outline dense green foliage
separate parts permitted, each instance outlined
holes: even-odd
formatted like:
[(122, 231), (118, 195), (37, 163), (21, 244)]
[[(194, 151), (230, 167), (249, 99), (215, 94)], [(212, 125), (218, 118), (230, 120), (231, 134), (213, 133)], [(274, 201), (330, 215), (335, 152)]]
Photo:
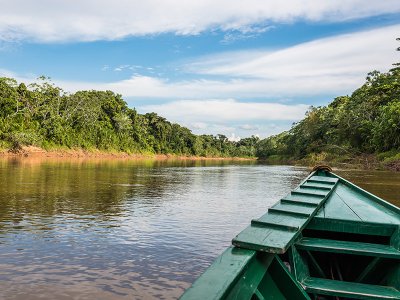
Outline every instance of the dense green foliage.
[(337, 97), (327, 106), (311, 107), (303, 120), (294, 124), (290, 130), (262, 140), (254, 136), (233, 142), (223, 135), (195, 135), (189, 129), (170, 122), (155, 113), (140, 114), (134, 109), (129, 108), (121, 96), (110, 91), (80, 91), (73, 94), (66, 93), (45, 78), (40, 78), (39, 82), (27, 86), (23, 83), (19, 84), (14, 79), (0, 78), (0, 148), (20, 149), (24, 145), (34, 145), (48, 149), (60, 147), (122, 151), (130, 153), (147, 153), (226, 157), (245, 157), (302, 159), (312, 156), (324, 159), (353, 156), (368, 153), (379, 154), (382, 159), (395, 158), (400, 160), (400, 65), (395, 63), (395, 67), (385, 74), (375, 71), (368, 74), (365, 84), (348, 96)]
[(248, 157), (255, 156), (255, 148), (258, 138), (254, 137), (243, 139), (238, 142), (229, 141), (225, 135), (195, 135), (188, 129), (177, 124), (173, 124), (155, 113), (140, 114), (134, 109), (129, 108), (121, 96), (110, 91), (80, 91), (73, 94), (68, 94), (64, 92), (45, 78), (40, 78), (39, 82), (27, 86), (23, 83), (19, 84), (13, 79), (5, 78), (0, 78), (0, 147), (17, 150), (24, 145), (32, 145), (42, 147), (46, 149), (59, 147), (93, 149), (98, 149), (108, 151), (122, 151), (130, 153), (149, 153), (187, 155), (229, 157), (233, 156)]
[(398, 153), (400, 149), (400, 67), (396, 63), (396, 67), (385, 73), (374, 71), (368, 74), (365, 84), (348, 96), (336, 97), (329, 105), (320, 107), (311, 107), (304, 119), (294, 125), (289, 131), (270, 137), (259, 142), (257, 146), (257, 156), (265, 158), (273, 156), (280, 156), (297, 159), (301, 159), (311, 155), (323, 153), (327, 156), (334, 157), (366, 153), (380, 153), (385, 152)]

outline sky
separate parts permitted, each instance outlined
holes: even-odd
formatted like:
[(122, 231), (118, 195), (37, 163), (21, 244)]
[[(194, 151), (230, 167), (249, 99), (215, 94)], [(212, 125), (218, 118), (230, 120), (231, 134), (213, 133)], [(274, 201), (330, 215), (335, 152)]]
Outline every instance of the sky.
[(348, 95), (363, 83), (368, 72), (375, 70), (386, 72), (400, 59), (395, 49), (400, 46), (396, 38), (400, 36), (400, 0), (352, 0), (240, 0), (193, 0), (189, 1), (167, 0), (115, 0), (111, 1), (97, 0), (12, 0), (0, 0), (0, 76), (16, 78), (20, 82), (34, 82), (37, 77), (44, 75), (66, 91), (72, 93), (78, 90), (111, 90), (122, 95), (128, 106), (142, 113), (153, 112), (189, 128), (196, 134), (226, 134), (231, 140), (256, 135), (262, 138), (288, 130), (294, 122), (301, 120), (310, 106), (326, 105), (337, 96)]

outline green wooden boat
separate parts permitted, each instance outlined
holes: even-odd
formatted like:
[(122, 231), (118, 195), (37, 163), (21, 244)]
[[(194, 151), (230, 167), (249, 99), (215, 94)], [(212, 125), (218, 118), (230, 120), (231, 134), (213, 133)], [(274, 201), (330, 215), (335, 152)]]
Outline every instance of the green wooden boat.
[(267, 213), (255, 220), (232, 240), (232, 244), (194, 283), (182, 296), (181, 300), (198, 299), (362, 299), (400, 299), (400, 209), (360, 188), (348, 181), (332, 173), (329, 167), (318, 167), (294, 190), (269, 209)]

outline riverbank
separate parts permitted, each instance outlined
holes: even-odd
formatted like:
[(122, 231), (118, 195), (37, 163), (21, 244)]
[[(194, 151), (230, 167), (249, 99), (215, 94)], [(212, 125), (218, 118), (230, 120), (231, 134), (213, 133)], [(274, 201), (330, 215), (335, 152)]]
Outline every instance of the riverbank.
[(47, 150), (39, 147), (31, 146), (24, 146), (17, 150), (0, 149), (0, 157), (32, 158), (43, 159), (49, 158), (60, 159), (64, 158), (69, 159), (118, 159), (141, 160), (205, 160), (210, 161), (214, 160), (225, 161), (258, 161), (270, 164), (281, 164), (311, 167), (321, 164), (326, 164), (337, 169), (377, 170), (386, 170), (400, 172), (400, 154), (398, 153), (365, 154), (349, 156), (339, 156), (325, 153), (311, 154), (301, 159), (295, 159), (288, 156), (280, 155), (273, 155), (265, 159), (258, 159), (254, 157), (215, 157), (189, 156), (170, 154), (149, 154), (138, 153), (132, 154), (124, 152), (110, 151), (103, 151), (96, 149), (91, 150), (79, 149), (60, 148)]
[(341, 169), (377, 170), (386, 170), (400, 172), (400, 153), (391, 151), (377, 154), (340, 155), (322, 152), (323, 153), (312, 153), (301, 159), (296, 159), (289, 156), (281, 155), (271, 155), (270, 157), (260, 160), (269, 164), (284, 164), (302, 166), (309, 166), (309, 167), (321, 164), (326, 164), (334, 168)]
[(139, 153), (131, 154), (124, 152), (94, 150), (60, 148), (47, 150), (39, 147), (31, 146), (24, 146), (17, 150), (4, 149), (0, 150), (0, 157), (12, 157), (51, 158), (94, 158), (117, 159), (136, 159), (138, 160), (143, 159), (166, 160), (170, 159), (185, 160), (226, 160), (235, 161), (256, 160), (256, 158), (234, 157), (213, 157), (189, 156), (170, 154), (145, 154)]

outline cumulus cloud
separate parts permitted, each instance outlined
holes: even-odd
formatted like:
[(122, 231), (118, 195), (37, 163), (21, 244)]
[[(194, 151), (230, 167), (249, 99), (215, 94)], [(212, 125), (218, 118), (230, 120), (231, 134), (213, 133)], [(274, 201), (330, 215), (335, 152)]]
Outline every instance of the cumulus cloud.
[[(349, 93), (363, 83), (367, 73), (374, 69), (385, 71), (391, 68), (393, 62), (398, 60), (398, 54), (395, 50), (398, 45), (395, 39), (400, 31), (400, 25), (386, 27), (322, 39), (274, 51), (243, 51), (198, 58), (184, 66), (185, 72), (190, 73), (194, 79), (172, 81), (167, 78), (142, 75), (137, 74), (127, 79), (116, 82), (104, 83), (57, 82), (68, 90), (72, 91), (80, 89), (109, 89), (120, 93), (126, 97), (147, 97), (169, 99), (252, 98), (261, 98), (278, 99), (319, 95), (339, 95)], [(211, 74), (214, 79), (208, 79)]]
[(259, 126), (248, 124), (242, 124), (244, 125), (240, 125), (239, 128), (241, 129), (250, 131), (259, 130)]
[(205, 57), (186, 65), (187, 71), (201, 74), (220, 75), (237, 77), (262, 78), (273, 80), (283, 78), (320, 78), (338, 76), (358, 76), (372, 69), (379, 69), (386, 68), (397, 59), (396, 47), (398, 43), (395, 39), (400, 33), (400, 24), (386, 27), (336, 36), (312, 41), (287, 48), (271, 51), (242, 52)]
[(266, 0), (247, 0), (245, 4), (242, 0), (204, 0), (200, 1), (156, 0), (141, 1), (137, 0), (88, 0), (84, 1), (72, 0), (61, 0), (57, 1), (45, 0), (30, 1), (18, 0), (2, 1), (0, 13), (0, 40), (17, 40), (28, 39), (41, 42), (113, 40), (135, 35), (136, 36), (169, 32), (184, 35), (198, 34), (206, 30), (220, 30), (225, 31), (234, 30), (246, 33), (255, 24), (273, 24), (277, 22), (292, 22), (300, 19), (310, 21), (342, 21), (390, 13), (400, 12), (400, 4), (398, 0), (373, 1), (355, 0), (342, 1), (332, 0), (315, 1), (311, 0), (288, 0), (284, 1)]
[[(215, 134), (219, 133), (224, 134), (236, 141), (239, 137), (236, 135), (248, 136), (251, 131), (258, 134), (261, 133), (262, 137), (278, 133), (289, 128), (292, 122), (302, 119), (309, 106), (304, 104), (289, 105), (278, 103), (268, 103), (246, 102), (240, 101), (233, 99), (209, 99), (207, 100), (183, 100), (154, 105), (146, 105), (137, 107), (138, 111), (143, 113), (152, 111), (161, 115), (169, 120), (186, 126), (198, 134)], [(285, 125), (272, 127), (267, 126), (271, 121), (280, 123)], [(248, 125), (255, 122), (265, 125), (262, 126)], [(238, 126), (233, 124), (244, 122), (248, 124)]]
[(309, 106), (304, 104), (288, 105), (276, 103), (241, 102), (234, 99), (227, 99), (223, 100), (217, 99), (211, 99), (209, 100), (186, 100), (174, 101), (162, 104), (140, 106), (138, 109), (142, 111), (153, 111), (161, 114), (171, 120), (203, 122), (218, 120), (222, 122), (233, 121), (260, 120), (300, 120)]
[[(321, 39), (287, 48), (275, 50), (259, 50), (225, 53), (219, 55), (198, 58), (180, 67), (190, 74), (190, 79), (171, 80), (167, 78), (136, 74), (125, 80), (113, 82), (92, 82), (54, 81), (66, 91), (73, 92), (77, 90), (110, 90), (135, 99), (157, 98), (161, 104), (151, 105), (143, 105), (137, 108), (142, 112), (154, 111), (173, 121), (186, 125), (198, 132), (208, 132), (239, 133), (244, 136), (252, 130), (251, 125), (256, 122), (260, 125), (260, 132), (273, 134), (289, 127), (291, 122), (301, 119), (307, 108), (306, 104), (290, 105), (290, 101), (282, 105), (282, 99), (290, 99), (294, 97), (301, 97), (348, 94), (364, 82), (365, 74), (374, 69), (385, 71), (392, 67), (392, 63), (398, 61), (397, 43), (395, 39), (400, 31), (400, 25), (386, 27)], [(0, 75), (17, 78), (19, 81), (30, 82), (32, 78), (21, 76), (7, 70), (0, 70)], [(286, 127), (268, 128), (262, 125), (273, 120), (286, 122)], [(242, 99), (253, 99), (257, 97), (257, 101), (246, 102)], [(246, 125), (239, 125), (232, 129), (232, 122)], [(268, 99), (272, 103), (259, 103)], [(148, 70), (145, 68), (134, 67), (138, 70)]]

